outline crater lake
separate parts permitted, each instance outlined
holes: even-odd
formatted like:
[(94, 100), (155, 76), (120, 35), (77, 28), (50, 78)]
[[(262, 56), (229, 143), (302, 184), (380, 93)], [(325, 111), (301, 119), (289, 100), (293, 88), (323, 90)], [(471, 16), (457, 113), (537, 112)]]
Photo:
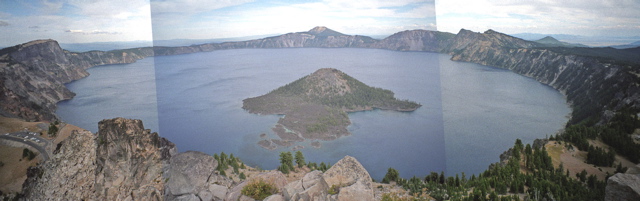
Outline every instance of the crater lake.
[(449, 61), (450, 55), (424, 52), (402, 52), (376, 49), (328, 48), (293, 48), (289, 49), (239, 49), (147, 58), (131, 64), (99, 66), (89, 69), (91, 76), (66, 85), (78, 95), (71, 100), (60, 102), (57, 113), (64, 121), (96, 132), (98, 120), (119, 117), (142, 119), (146, 127), (175, 143), (180, 151), (195, 150), (211, 154), (223, 152), (237, 156), (247, 164), (265, 169), (276, 169), (280, 151), (291, 151), (291, 146), (268, 151), (257, 144), (264, 132), (268, 138), (278, 138), (271, 129), (282, 116), (251, 114), (242, 109), (242, 99), (259, 96), (322, 68), (336, 68), (370, 86), (391, 90), (398, 99), (415, 101), (424, 105), (414, 112), (399, 112), (382, 110), (348, 113), (352, 123), (348, 128), (352, 135), (329, 141), (321, 141), (321, 148), (313, 148), (309, 141), (305, 142), (303, 152), (307, 161), (334, 163), (346, 155), (356, 157), (376, 180), (380, 180), (390, 166), (400, 171), (401, 177), (424, 176), (432, 172), (445, 171), (449, 176), (464, 172), (468, 175), (481, 173), (491, 163), (498, 162), (500, 153), (507, 150), (519, 138), (525, 143), (553, 134), (565, 125), (570, 110), (562, 94), (548, 86), (506, 70), (469, 63)]

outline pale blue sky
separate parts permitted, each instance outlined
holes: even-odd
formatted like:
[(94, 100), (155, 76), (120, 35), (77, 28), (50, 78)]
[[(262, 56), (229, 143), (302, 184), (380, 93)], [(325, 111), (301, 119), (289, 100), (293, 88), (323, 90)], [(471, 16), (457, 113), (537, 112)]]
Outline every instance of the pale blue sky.
[[(393, 1), (383, 0), (348, 1), (343, 0), (289, 1), (272, 0), (268, 1), (234, 0), (230, 1), (220, 0), (214, 4), (209, 4), (196, 0), (187, 1), (151, 1), (153, 21), (154, 39), (169, 39), (178, 38), (185, 33), (189, 33), (191, 38), (222, 38), (257, 35), (290, 33), (309, 30), (315, 26), (325, 26), (346, 34), (376, 35), (389, 34), (410, 29), (426, 29), (435, 30), (435, 16), (433, 0), (429, 1), (419, 0), (397, 0)], [(191, 6), (193, 5), (207, 5), (207, 7)]]
[(491, 29), (508, 34), (525, 33), (559, 34), (591, 36), (610, 36), (617, 37), (640, 36), (640, 1), (636, 0), (472, 0), (437, 0), (436, 5), (438, 30), (456, 33), (461, 28), (467, 29), (479, 32)]
[(462, 28), (480, 32), (490, 29), (509, 34), (521, 33), (566, 34), (593, 36), (640, 36), (640, 0), (572, 0), (566, 1), (532, 0), (528, 1), (514, 0), (365, 0), (360, 1), (346, 0), (165, 0), (0, 0), (0, 46), (9, 46), (37, 39), (51, 38), (64, 43), (180, 39), (207, 39), (279, 34), (309, 30), (315, 26), (324, 26), (348, 34), (375, 35), (387, 35), (404, 30), (423, 29), (437, 30), (456, 33)]

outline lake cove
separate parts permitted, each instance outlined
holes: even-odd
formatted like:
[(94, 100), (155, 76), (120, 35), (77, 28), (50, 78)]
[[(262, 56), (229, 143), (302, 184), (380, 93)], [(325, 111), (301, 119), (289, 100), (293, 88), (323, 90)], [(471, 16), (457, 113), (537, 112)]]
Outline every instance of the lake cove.
[[(527, 143), (563, 128), (569, 109), (560, 93), (531, 79), (501, 69), (473, 64), (449, 61), (449, 55), (420, 52), (402, 52), (372, 49), (297, 49), (240, 49), (148, 58), (132, 64), (96, 67), (88, 70), (93, 75), (68, 85), (77, 95), (74, 99), (60, 103), (58, 113), (67, 122), (91, 129), (97, 126), (97, 122), (88, 122), (85, 117), (94, 115), (101, 119), (123, 116), (128, 117), (143, 113), (145, 124), (153, 124), (153, 117), (157, 111), (159, 133), (173, 142), (183, 151), (196, 150), (211, 154), (223, 152), (232, 153), (248, 164), (266, 169), (276, 169), (280, 151), (291, 151), (293, 146), (267, 150), (257, 144), (260, 140), (279, 138), (272, 130), (283, 116), (251, 114), (242, 108), (244, 99), (263, 95), (322, 68), (335, 68), (370, 86), (394, 91), (396, 99), (415, 101), (423, 106), (412, 112), (400, 112), (385, 110), (376, 110), (348, 113), (351, 123), (346, 129), (352, 134), (330, 141), (322, 141), (318, 149), (313, 147), (315, 140), (299, 143), (307, 161), (333, 163), (346, 155), (354, 156), (363, 164), (375, 179), (380, 180), (390, 166), (400, 171), (401, 177), (424, 176), (431, 171), (455, 174), (463, 171), (468, 175), (484, 171), (490, 163), (497, 162), (499, 154), (511, 147), (518, 137)], [(122, 73), (135, 74), (137, 69), (154, 67), (157, 102), (157, 110), (150, 109), (141, 111), (128, 109), (151, 104), (155, 100), (136, 97), (142, 102), (132, 101), (122, 102), (103, 93), (112, 89), (112, 83), (134, 86), (141, 80), (120, 77)], [(105, 106), (110, 106), (108, 116), (94, 111)], [(87, 82), (92, 84), (92, 88), (74, 87)], [(111, 79), (95, 79), (100, 74), (108, 75)], [(147, 87), (143, 92), (156, 91)]]

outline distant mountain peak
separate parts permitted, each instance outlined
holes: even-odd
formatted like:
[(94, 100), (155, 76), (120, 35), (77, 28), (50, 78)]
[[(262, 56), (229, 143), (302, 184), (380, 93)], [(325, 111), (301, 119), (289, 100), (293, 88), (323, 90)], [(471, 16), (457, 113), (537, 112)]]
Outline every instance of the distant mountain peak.
[(533, 42), (535, 42), (549, 46), (554, 47), (587, 47), (586, 45), (580, 44), (575, 44), (561, 41), (551, 36), (547, 36), (543, 38), (535, 41)]
[(498, 32), (492, 29), (489, 29), (484, 32), (486, 34), (490, 34), (501, 33), (499, 32)]
[(38, 40), (34, 40), (23, 44), (23, 46), (28, 46), (42, 43), (53, 42), (57, 43), (58, 42), (52, 39), (40, 39)]
[(328, 28), (324, 26), (317, 26), (315, 27), (307, 32), (307, 33), (318, 36), (341, 36), (346, 35)]
[(310, 33), (320, 33), (328, 29), (327, 27), (323, 26), (317, 26), (308, 31)]
[(536, 42), (543, 43), (560, 43), (560, 41), (551, 36), (547, 36), (543, 38), (536, 41)]

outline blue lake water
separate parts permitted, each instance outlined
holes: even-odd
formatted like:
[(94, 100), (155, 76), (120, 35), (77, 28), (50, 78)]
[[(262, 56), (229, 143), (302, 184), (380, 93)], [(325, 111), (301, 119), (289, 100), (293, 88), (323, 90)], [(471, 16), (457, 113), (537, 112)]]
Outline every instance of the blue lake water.
[(450, 176), (463, 171), (470, 175), (485, 170), (490, 163), (498, 161), (499, 154), (512, 146), (517, 137), (527, 143), (553, 133), (564, 126), (569, 109), (560, 93), (533, 80), (505, 70), (474, 64), (450, 61), (448, 55), (422, 52), (401, 52), (371, 49), (306, 49), (241, 49), (149, 58), (131, 64), (102, 66), (89, 69), (91, 76), (67, 85), (77, 95), (74, 99), (60, 103), (57, 114), (70, 123), (95, 131), (99, 120), (119, 116), (142, 119), (146, 126), (177, 144), (180, 151), (195, 150), (211, 154), (220, 152), (233, 153), (247, 164), (273, 170), (278, 164), (278, 154), (282, 151), (289, 151), (291, 147), (269, 151), (258, 146), (259, 134), (266, 133), (272, 138), (277, 138), (271, 130), (280, 116), (249, 114), (241, 108), (243, 99), (261, 95), (311, 73), (320, 68), (336, 68), (369, 85), (394, 91), (397, 98), (419, 102), (424, 106), (413, 112), (397, 112), (380, 110), (349, 113), (352, 124), (348, 128), (352, 135), (332, 141), (323, 141), (320, 149), (313, 148), (307, 143), (302, 151), (308, 161), (334, 163), (346, 155), (355, 156), (375, 178), (380, 180), (390, 166), (398, 169), (403, 177), (423, 176), (432, 171), (446, 171)]
[(122, 65), (106, 65), (87, 69), (91, 76), (78, 80), (74, 81), (66, 85), (71, 91), (77, 94), (73, 99), (59, 102), (56, 114), (62, 118), (62, 120), (93, 132), (97, 132), (99, 121), (116, 117), (121, 117), (137, 119), (142, 119), (145, 127), (154, 131), (158, 131), (157, 99), (155, 87), (155, 73), (153, 59), (144, 59), (132, 64)]

